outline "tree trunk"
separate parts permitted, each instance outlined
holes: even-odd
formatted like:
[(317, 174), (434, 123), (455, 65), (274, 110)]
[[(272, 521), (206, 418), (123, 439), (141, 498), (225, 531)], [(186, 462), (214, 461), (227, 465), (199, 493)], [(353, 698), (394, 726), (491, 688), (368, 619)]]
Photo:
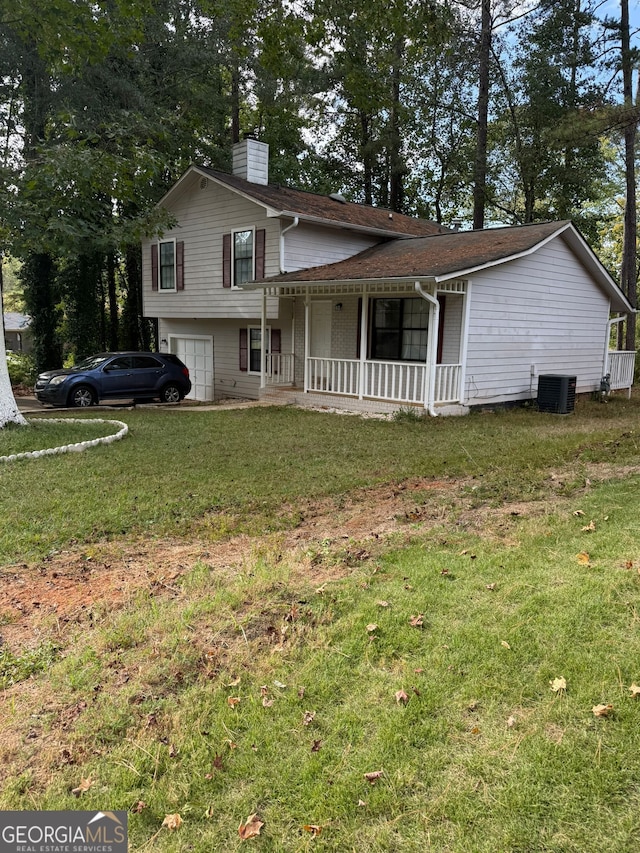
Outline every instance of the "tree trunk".
[[(621, 271), (621, 286), (633, 308), (636, 304), (636, 254), (637, 230), (635, 159), (636, 123), (630, 120), (624, 129), (626, 193), (625, 197), (623, 249)], [(623, 82), (624, 108), (630, 111), (633, 106), (633, 65), (630, 44), (629, 9), (628, 0), (621, 0), (621, 53)], [(627, 316), (625, 349), (636, 350), (636, 316), (632, 313)]]
[(4, 316), (2, 300), (2, 274), (1, 257), (0, 259), (0, 312), (2, 312), (0, 347), (0, 429), (4, 428), (7, 424), (12, 423), (18, 425), (26, 425), (27, 422), (18, 409), (12, 389), (8, 371), (5, 343), (4, 328)]
[(489, 69), (491, 45), (491, 0), (482, 0), (481, 11), (481, 32), (479, 58), (478, 103), (476, 143), (474, 170), (474, 184), (473, 199), (474, 203), (473, 218), (473, 229), (482, 229), (484, 225), (486, 196), (487, 150), (488, 124), (489, 84)]

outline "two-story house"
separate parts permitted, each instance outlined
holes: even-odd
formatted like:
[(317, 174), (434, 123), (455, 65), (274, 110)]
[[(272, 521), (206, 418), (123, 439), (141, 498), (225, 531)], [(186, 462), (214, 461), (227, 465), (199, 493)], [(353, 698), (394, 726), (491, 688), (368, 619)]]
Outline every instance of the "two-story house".
[(475, 231), (453, 231), (436, 223), (346, 201), (339, 195), (323, 196), (268, 184), (268, 147), (250, 138), (235, 146), (232, 175), (193, 165), (160, 201), (177, 223), (166, 235), (143, 243), (144, 315), (158, 318), (160, 348), (178, 354), (190, 367), (193, 399), (209, 400), (227, 397), (257, 398), (275, 388), (284, 389), (295, 402), (390, 410), (408, 404), (423, 406), (434, 414), (467, 411), (469, 406), (534, 398), (539, 374), (574, 374), (578, 391), (596, 390), (604, 373), (612, 374), (612, 387), (631, 387), (634, 355), (608, 352), (611, 312), (628, 312), (632, 307), (570, 221)]

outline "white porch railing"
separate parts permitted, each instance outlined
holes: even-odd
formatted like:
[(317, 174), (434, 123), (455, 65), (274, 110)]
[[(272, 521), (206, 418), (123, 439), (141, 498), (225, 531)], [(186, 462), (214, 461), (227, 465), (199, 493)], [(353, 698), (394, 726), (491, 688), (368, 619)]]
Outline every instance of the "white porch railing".
[(435, 377), (434, 403), (449, 403), (460, 402), (461, 396), (461, 388), (462, 364), (440, 364), (436, 366)]
[[(419, 363), (374, 361), (365, 362), (364, 386), (361, 392), (360, 383), (361, 362), (356, 359), (312, 358), (307, 360), (307, 392), (317, 391), (344, 396), (358, 396), (362, 393), (364, 397), (403, 403), (425, 404), (426, 365)], [(461, 364), (436, 365), (434, 403), (458, 402), (460, 398)]]
[(307, 376), (307, 390), (350, 396), (358, 396), (359, 392), (360, 362), (356, 360), (312, 357), (307, 360), (308, 371)]
[(425, 387), (426, 365), (417, 363), (408, 363), (371, 361), (366, 363), (366, 374), (364, 396), (379, 399), (410, 403), (425, 403)]
[(610, 375), (610, 386), (612, 390), (627, 388), (630, 390), (633, 383), (634, 375), (636, 351), (624, 351), (610, 350), (608, 353), (608, 362), (607, 371)]
[(290, 353), (267, 353), (266, 358), (266, 382), (270, 385), (291, 385), (294, 381), (294, 355)]

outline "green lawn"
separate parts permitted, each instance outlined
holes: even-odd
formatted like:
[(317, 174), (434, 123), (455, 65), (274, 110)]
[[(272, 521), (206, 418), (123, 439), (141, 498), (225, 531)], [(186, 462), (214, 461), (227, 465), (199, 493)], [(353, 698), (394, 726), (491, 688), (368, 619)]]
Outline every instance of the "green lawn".
[[(640, 704), (630, 686), (640, 684), (640, 547), (638, 509), (640, 478), (628, 469), (639, 464), (636, 428), (640, 404), (617, 398), (606, 405), (583, 401), (571, 417), (555, 417), (522, 410), (444, 420), (386, 422), (285, 409), (214, 412), (120, 412), (131, 434), (110, 448), (0, 467), (1, 561), (7, 567), (62, 548), (84, 548), (109, 538), (124, 548), (144, 536), (220, 544), (235, 530), (251, 535), (244, 560), (224, 573), (196, 560), (160, 595), (141, 589), (123, 609), (104, 608), (82, 624), (54, 657), (49, 636), (23, 657), (0, 653), (8, 683), (1, 712), (8, 737), (0, 752), (4, 772), (0, 808), (128, 809), (132, 851), (230, 851), (248, 845), (264, 851), (449, 851), (459, 853), (632, 851), (640, 840)], [(423, 490), (414, 496), (421, 507), (440, 501), (428, 524), (409, 517), (392, 538), (371, 543), (356, 560), (348, 555), (359, 543), (318, 543), (314, 564), (326, 580), (320, 585), (299, 568), (299, 554), (278, 548), (278, 533), (299, 523), (301, 501), (342, 507), (354, 489), (417, 477), (462, 479), (446, 501)], [(255, 812), (264, 824), (260, 836), (243, 842), (237, 826)], [(173, 813), (184, 821), (175, 831), (161, 825)], [(80, 800), (70, 792), (83, 779), (91, 781)], [(613, 706), (605, 717), (593, 714), (597, 705)], [(554, 692), (551, 682), (562, 677), (567, 689)]]

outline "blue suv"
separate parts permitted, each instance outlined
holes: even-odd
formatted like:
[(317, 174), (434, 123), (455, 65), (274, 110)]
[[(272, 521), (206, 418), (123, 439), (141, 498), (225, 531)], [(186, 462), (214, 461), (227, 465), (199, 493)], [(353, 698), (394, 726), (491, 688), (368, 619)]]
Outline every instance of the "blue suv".
[(84, 407), (96, 405), (102, 400), (123, 398), (130, 399), (157, 398), (166, 403), (177, 403), (192, 389), (188, 369), (180, 359), (171, 353), (131, 352), (112, 352), (90, 356), (71, 368), (46, 371), (38, 376), (35, 387), (35, 396), (40, 402), (63, 407)]

